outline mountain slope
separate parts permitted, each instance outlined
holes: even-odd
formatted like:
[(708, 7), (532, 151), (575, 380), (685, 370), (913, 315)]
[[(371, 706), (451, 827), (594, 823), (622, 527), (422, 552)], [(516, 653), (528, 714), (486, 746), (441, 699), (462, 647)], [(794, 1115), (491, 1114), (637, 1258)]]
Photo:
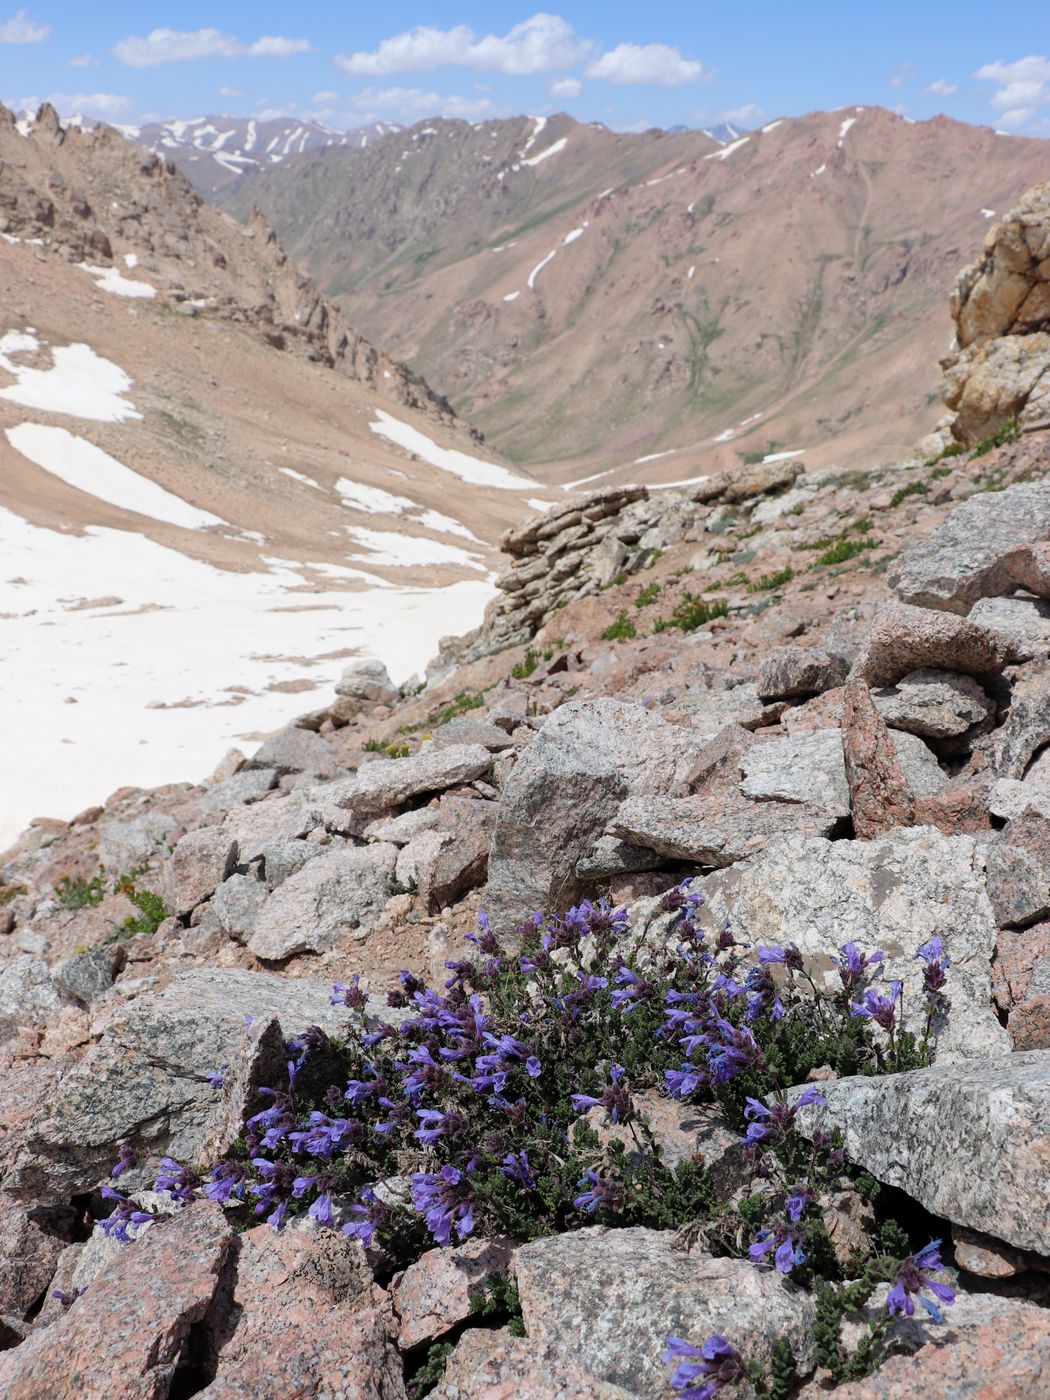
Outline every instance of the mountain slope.
[(242, 218), (257, 204), (312, 273), (370, 335), (424, 373), (504, 451), (555, 481), (615, 470), (620, 478), (671, 479), (736, 462), (739, 455), (806, 448), (815, 460), (866, 460), (908, 446), (938, 418), (936, 360), (950, 348), (950, 325), (944, 309), (958, 263), (982, 239), (990, 220), (1045, 171), (1047, 142), (1004, 136), (941, 118), (916, 124), (876, 108), (783, 119), (722, 146), (700, 131), (622, 136), (563, 117), (478, 125), (436, 120), (360, 150), (327, 150), (243, 179), (228, 204)]
[(4, 686), (0, 707), (4, 780), (0, 801), (0, 837), (17, 826), (31, 781), (52, 809), (70, 814), (120, 780), (155, 783), (212, 767), (227, 748), (272, 727), (283, 717), (289, 690), (306, 692), (335, 680), (345, 656), (375, 651), (400, 682), (424, 665), (442, 634), (473, 623), (490, 594), (491, 541), (527, 513), (536, 483), (492, 457), (423, 382), (365, 342), (292, 264), (261, 220), (246, 230), (204, 202), (171, 167), (106, 130), (66, 132), (47, 108), (26, 135), (0, 110), (0, 608), (0, 655), (19, 684)]

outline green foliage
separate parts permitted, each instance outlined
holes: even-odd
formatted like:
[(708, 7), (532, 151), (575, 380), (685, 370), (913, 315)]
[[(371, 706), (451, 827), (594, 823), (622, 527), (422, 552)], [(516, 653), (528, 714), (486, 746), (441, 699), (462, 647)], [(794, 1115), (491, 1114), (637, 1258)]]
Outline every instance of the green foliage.
[(909, 497), (925, 495), (927, 491), (927, 483), (916, 480), (900, 487), (893, 493), (890, 503), (891, 507), (896, 507)]
[(604, 639), (610, 641), (621, 641), (636, 638), (636, 629), (634, 624), (624, 608), (619, 613), (614, 621), (602, 634)]
[(369, 740), (363, 745), (364, 751), (369, 752), (381, 753), (391, 758), (405, 758), (409, 756), (409, 748), (407, 744), (391, 741)]
[(814, 567), (822, 567), (840, 564), (865, 552), (879, 547), (880, 541), (873, 539), (863, 538), (859, 540), (852, 540), (845, 538), (840, 538), (828, 547), (815, 561)]
[(161, 896), (150, 890), (139, 890), (134, 881), (143, 872), (138, 869), (117, 881), (116, 886), (117, 892), (125, 894), (130, 901), (139, 911), (138, 915), (130, 916), (124, 920), (123, 929), (127, 935), (142, 934), (152, 935), (169, 914)]
[(797, 576), (794, 568), (789, 565), (776, 572), (761, 577), (749, 583), (746, 591), (750, 594), (772, 590), (783, 586), (791, 582)]
[(444, 1375), (448, 1361), (455, 1349), (455, 1343), (447, 1341), (433, 1342), (427, 1350), (424, 1360), (406, 1381), (406, 1390), (409, 1400), (423, 1400), (440, 1382)]
[(64, 875), (55, 883), (55, 893), (61, 907), (73, 910), (88, 907), (97, 907), (104, 897), (103, 873), (101, 870), (89, 879)]
[(27, 893), (27, 887), (23, 885), (15, 885), (0, 886), (0, 907), (9, 903), (19, 896)]
[(647, 569), (651, 569), (658, 561), (662, 557), (664, 550), (659, 547), (655, 547), (650, 553), (645, 566)]
[(790, 1343), (784, 1338), (780, 1338), (773, 1345), (771, 1353), (771, 1362), (766, 1390), (770, 1400), (789, 1400), (795, 1393), (799, 1380), (797, 1365)]
[(729, 588), (746, 586), (749, 581), (749, 576), (744, 570), (738, 570), (727, 578), (722, 586)]
[(1004, 425), (994, 434), (978, 443), (971, 451), (971, 460), (976, 459), (999, 447), (1018, 441), (1021, 435), (1020, 424), (1015, 420)]
[(391, 875), (388, 880), (387, 885), (388, 891), (391, 896), (410, 894), (415, 895), (418, 891), (418, 885), (415, 877), (410, 877), (407, 883), (399, 880), (395, 875)]
[(635, 599), (635, 607), (640, 609), (649, 606), (655, 602), (661, 591), (660, 584), (654, 580), (644, 586)]
[(658, 620), (654, 626), (654, 632), (658, 633), (674, 628), (687, 632), (695, 630), (716, 618), (728, 615), (729, 609), (728, 601), (724, 599), (715, 599), (708, 602), (686, 591), (669, 618)]
[(530, 646), (527, 650), (524, 659), (513, 666), (511, 673), (514, 679), (527, 679), (533, 674), (540, 664), (540, 654)]
[(941, 479), (951, 475), (951, 468), (943, 466), (936, 466), (931, 469), (929, 474), (931, 481)]
[(519, 1292), (515, 1284), (504, 1276), (495, 1276), (468, 1290), (468, 1299), (472, 1316), (501, 1325), (507, 1325), (511, 1335), (525, 1336)]
[(742, 541), (753, 537), (759, 534), (764, 527), (761, 523), (756, 523), (739, 532), (738, 538)]
[(431, 713), (423, 724), (411, 726), (398, 732), (409, 733), (421, 728), (430, 728), (437, 727), (484, 705), (484, 697), (491, 686), (475, 693), (464, 690), (460, 691), (448, 705)]
[(873, 528), (873, 523), (870, 516), (862, 516), (853, 521), (849, 528), (854, 532), (862, 535), (870, 533)]

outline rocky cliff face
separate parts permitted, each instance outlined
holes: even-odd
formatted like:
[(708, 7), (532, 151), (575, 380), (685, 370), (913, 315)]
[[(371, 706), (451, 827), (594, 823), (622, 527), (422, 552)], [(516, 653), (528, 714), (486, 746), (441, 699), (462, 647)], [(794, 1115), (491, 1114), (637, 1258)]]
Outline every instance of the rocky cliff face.
[[(563, 1232), (526, 1240), (496, 1233), (425, 1251), (402, 1271), (300, 1208), (315, 1193), (352, 1225), (355, 1205), (326, 1180), (352, 1153), (296, 1151), (255, 1188), (264, 1215), (282, 1189), (290, 1223), (234, 1232), (226, 1215), (252, 1223), (226, 1169), (248, 1115), (278, 1144), (302, 1115), (315, 1053), (360, 1017), (377, 1060), (409, 1014), (404, 1061), (377, 1092), (398, 1096), (411, 1069), (429, 1088), (465, 1058), (483, 1068), (490, 1043), (464, 1019), (491, 1009), (450, 993), (468, 976), (460, 942), (483, 909), (514, 952), (535, 910), (601, 896), (642, 909), (639, 937), (608, 970), (621, 999), (641, 1003), (661, 950), (764, 948), (767, 957), (723, 1003), (715, 1065), (749, 1043), (735, 997), (768, 997), (792, 948), (832, 998), (853, 987), (854, 1021), (929, 994), (936, 963), (939, 1029), (926, 1064), (861, 1075), (820, 1064), (777, 1096), (777, 1121), (808, 1138), (838, 1132), (846, 1159), (889, 1189), (900, 1226), (942, 1237), (920, 1280), (956, 1295), (946, 1328), (908, 1318), (877, 1353), (874, 1376), (840, 1386), (844, 1400), (931, 1399), (993, 1374), (1038, 1395), (1045, 1388), (1050, 1298), (1050, 493), (1046, 430), (994, 448), (834, 475), (782, 462), (670, 492), (595, 490), (506, 535), (501, 599), (421, 693), (401, 694), (376, 663), (350, 665), (332, 698), (199, 784), (117, 792), (70, 823), (38, 821), (0, 861), (0, 1067), (8, 1108), (0, 1152), (0, 1297), (6, 1317), (0, 1380), (12, 1395), (112, 1393), (122, 1397), (333, 1392), (404, 1397), (448, 1342), (442, 1400), (494, 1394), (656, 1397), (666, 1393), (666, 1336), (727, 1334), (748, 1358), (783, 1367), (786, 1340), (796, 1368), (792, 1396), (826, 1395), (843, 1369), (806, 1288), (747, 1258), (754, 1193), (776, 1194), (740, 1145), (749, 1118), (765, 1133), (762, 1106), (732, 1120), (712, 1080), (685, 1108), (657, 1083), (621, 1091), (649, 1124), (640, 1143), (624, 1125), (617, 1076), (592, 1106), (594, 1191), (667, 1152), (686, 1174), (700, 1163), (729, 1216), (627, 1226), (613, 1206), (590, 1225), (587, 1192)], [(842, 1183), (819, 1193), (824, 1246), (871, 1284), (846, 1329), (885, 1311), (871, 1207)], [(452, 1208), (463, 1176), (434, 1176), (438, 1146), (374, 1182), (380, 1207), (396, 1209), (405, 1173)], [(123, 1247), (96, 1192), (119, 1157), (135, 1205), (142, 1239)], [(300, 1130), (351, 1138), (372, 1062)], [(521, 1314), (510, 1327), (477, 1326), (467, 1288), (510, 1278)], [(219, 1172), (208, 1198), (173, 1164), (174, 1195), (146, 1190), (161, 1154)], [(498, 1052), (513, 1057), (542, 1016), (538, 994)], [(878, 949), (862, 1001), (849, 958)], [(299, 1088), (264, 1096), (301, 1053)], [(581, 1010), (564, 1006), (567, 1056)], [(558, 924), (544, 953), (575, 946)], [(447, 1002), (421, 991), (414, 977), (445, 986)]]

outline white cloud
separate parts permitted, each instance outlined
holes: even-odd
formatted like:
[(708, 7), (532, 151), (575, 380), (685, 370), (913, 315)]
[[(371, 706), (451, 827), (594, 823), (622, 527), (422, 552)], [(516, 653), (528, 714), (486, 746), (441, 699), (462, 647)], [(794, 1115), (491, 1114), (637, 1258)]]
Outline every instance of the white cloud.
[(1044, 56), (1030, 55), (1010, 63), (999, 60), (983, 66), (976, 71), (975, 77), (1000, 84), (991, 99), (991, 106), (1000, 113), (999, 124), (1006, 129), (1018, 128), (1032, 123), (1042, 108), (1050, 106), (1050, 61)]
[(471, 120), (488, 115), (493, 109), (493, 102), (487, 97), (472, 99), (461, 96), (444, 94), (412, 88), (393, 87), (386, 89), (368, 88), (350, 98), (349, 102), (355, 113), (369, 121), (386, 119), (392, 115), (405, 123), (412, 124), (423, 117), (440, 115)]
[(42, 42), (51, 31), (49, 26), (36, 23), (30, 19), (26, 9), (21, 9), (10, 19), (0, 25), (0, 44), (8, 44), (15, 45)]
[(929, 84), (925, 91), (928, 94), (943, 97), (949, 96), (958, 90), (958, 86), (943, 79), (938, 79)]
[(329, 103), (337, 101), (339, 96), (337, 92), (330, 90), (315, 92), (311, 100), (314, 103)]
[(659, 44), (641, 46), (629, 43), (621, 43), (592, 63), (586, 71), (586, 77), (604, 79), (616, 85), (653, 84), (664, 86), (677, 86), (696, 81), (706, 76), (701, 62), (684, 59), (677, 47)]
[(79, 93), (51, 93), (45, 100), (51, 103), (62, 117), (82, 114), (108, 120), (126, 113), (131, 105), (131, 99), (125, 96), (111, 93), (99, 92), (89, 94)]
[(587, 57), (593, 46), (587, 41), (579, 40), (568, 22), (556, 15), (538, 13), (513, 27), (502, 37), (491, 34), (480, 37), (466, 24), (446, 30), (423, 26), (383, 40), (374, 52), (360, 52), (335, 57), (336, 65), (354, 76), (379, 77), (400, 73), (433, 71), (450, 66), (461, 66), (476, 70), (514, 75), (525, 75), (568, 68)]
[(574, 100), (580, 97), (582, 90), (582, 83), (576, 78), (561, 78), (548, 82), (548, 92), (551, 97), (560, 100)]
[(729, 123), (735, 126), (753, 128), (765, 120), (767, 113), (762, 107), (754, 103), (748, 103), (736, 108), (725, 110), (720, 115), (720, 121)]
[(233, 87), (226, 85), (222, 85), (219, 90), (221, 97), (238, 98), (244, 95), (242, 91)]
[(265, 58), (284, 58), (311, 51), (311, 44), (305, 39), (291, 39), (266, 35), (249, 44), (244, 44), (234, 36), (222, 33), (214, 28), (204, 28), (194, 31), (179, 31), (163, 28), (153, 30), (146, 36), (130, 36), (114, 45), (113, 54), (123, 65), (138, 68), (149, 68), (172, 62), (214, 58), (260, 57)]
[(888, 86), (892, 89), (897, 90), (914, 81), (915, 77), (914, 65), (910, 62), (902, 62), (895, 66), (888, 80)]
[(70, 60), (68, 66), (80, 69), (98, 67), (101, 62), (88, 51), (75, 57)]

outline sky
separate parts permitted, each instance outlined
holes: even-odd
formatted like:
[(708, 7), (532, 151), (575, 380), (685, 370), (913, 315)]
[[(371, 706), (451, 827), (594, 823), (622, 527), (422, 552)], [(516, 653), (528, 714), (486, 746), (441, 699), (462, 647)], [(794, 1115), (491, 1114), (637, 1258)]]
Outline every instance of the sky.
[(1050, 33), (1045, 1), (1016, 0), (1007, 11), (973, 3), (826, 3), (822, 0), (753, 0), (748, 6), (661, 0), (564, 3), (540, 12), (528, 4), (431, 0), (424, 4), (299, 3), (203, 4), (157, 0), (87, 4), (82, 0), (28, 0), (23, 8), (0, 0), (0, 100), (19, 109), (49, 98), (61, 111), (129, 123), (221, 113), (260, 117), (287, 113), (346, 130), (375, 120), (411, 123), (435, 114), (473, 119), (562, 111), (621, 130), (730, 122), (752, 127), (772, 118), (857, 104), (884, 106), (921, 120), (939, 113), (1023, 135), (1050, 136)]

